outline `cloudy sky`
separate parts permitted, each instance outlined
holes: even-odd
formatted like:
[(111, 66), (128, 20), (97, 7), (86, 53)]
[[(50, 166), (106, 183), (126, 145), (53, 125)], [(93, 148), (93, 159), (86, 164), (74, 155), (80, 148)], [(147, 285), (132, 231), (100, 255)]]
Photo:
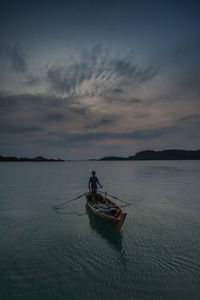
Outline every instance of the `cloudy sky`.
[(97, 158), (110, 155), (132, 155), (139, 151), (149, 149), (200, 149), (200, 1), (185, 1), (105, 0), (18, 1), (3, 1), (0, 12), (0, 155), (32, 156), (43, 155), (47, 157), (70, 159)]

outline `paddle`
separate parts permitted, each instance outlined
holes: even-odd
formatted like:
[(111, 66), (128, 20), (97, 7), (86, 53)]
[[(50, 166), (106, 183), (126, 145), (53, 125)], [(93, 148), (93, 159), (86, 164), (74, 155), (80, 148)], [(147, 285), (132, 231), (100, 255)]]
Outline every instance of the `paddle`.
[(53, 209), (57, 209), (65, 204), (69, 203), (78, 199), (84, 196), (85, 195), (87, 194), (85, 193), (83, 194), (82, 194), (78, 196), (75, 198), (65, 201), (62, 203), (53, 207)]
[[(74, 201), (86, 195), (88, 193), (83, 193), (85, 194), (82, 194), (72, 199), (64, 201), (64, 202), (60, 204), (53, 207), (53, 209), (57, 209), (62, 206), (66, 204)], [(101, 187), (102, 189), (102, 186), (97, 189), (98, 191)]]
[(116, 196), (109, 194), (106, 192), (99, 192), (101, 193), (109, 196), (113, 198), (126, 204), (127, 205), (131, 205), (131, 203), (129, 203), (116, 197)]

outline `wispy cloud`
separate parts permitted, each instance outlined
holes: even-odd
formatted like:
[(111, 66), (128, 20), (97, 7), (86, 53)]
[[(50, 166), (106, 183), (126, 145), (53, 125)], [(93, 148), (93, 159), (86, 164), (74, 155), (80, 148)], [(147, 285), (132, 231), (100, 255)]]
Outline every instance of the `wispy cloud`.
[(60, 146), (74, 147), (79, 146), (84, 143), (86, 144), (90, 143), (94, 143), (98, 141), (103, 141), (107, 139), (114, 141), (118, 141), (128, 140), (137, 141), (146, 140), (157, 139), (161, 137), (167, 137), (168, 135), (175, 134), (182, 131), (182, 127), (172, 126), (170, 127), (166, 127), (147, 130), (143, 130), (135, 131), (127, 133), (127, 132), (122, 133), (106, 132), (97, 132), (81, 134), (74, 134), (54, 132), (49, 132), (49, 139), (47, 139), (43, 142), (51, 145), (56, 144)]
[(188, 115), (179, 119), (178, 121), (200, 121), (200, 115), (198, 114), (194, 114), (192, 115)]
[(20, 136), (20, 143), (41, 145), (56, 149), (56, 147), (60, 149), (85, 148), (99, 147), (115, 145), (118, 149), (122, 149), (122, 145), (146, 145), (146, 149), (158, 140), (167, 141), (172, 141), (178, 137), (183, 140), (187, 138), (192, 144), (197, 138), (196, 132), (199, 127), (199, 121), (198, 113), (185, 115), (183, 106), (174, 114), (172, 109), (177, 108), (177, 100), (168, 99), (165, 93), (154, 96), (152, 90), (155, 86), (155, 82), (160, 74), (160, 68), (150, 63), (138, 62), (134, 53), (116, 57), (111, 50), (98, 45), (90, 50), (81, 53), (68, 64), (59, 66), (46, 66), (46, 77), (43, 77), (43, 83), (48, 84), (45, 93), (40, 93), (39, 83), (42, 76), (31, 73), (23, 72), (25, 86), (36, 87), (36, 93), (11, 94), (0, 93), (0, 122), (1, 146), (5, 143), (17, 144)]
[(10, 64), (13, 69), (14, 70), (18, 72), (23, 73), (27, 71), (27, 65), (25, 53), (23, 51), (19, 46), (15, 45), (13, 46), (11, 46), (7, 47), (6, 52), (8, 58), (10, 62)]
[[(196, 130), (200, 130), (200, 114), (195, 114), (191, 115), (186, 115), (186, 116), (179, 119), (178, 122), (180, 124), (186, 128), (188, 129), (186, 130), (193, 128), (191, 129), (195, 129), (192, 135), (196, 136), (200, 136), (199, 132), (196, 132)], [(190, 134), (188, 135), (191, 135), (191, 131)]]
[(152, 64), (146, 64), (138, 63), (136, 60), (135, 54), (132, 52), (124, 56), (118, 57), (113, 57), (113, 53), (109, 50), (104, 48), (100, 45), (99, 45), (81, 54), (80, 62), (74, 62), (65, 66), (53, 66), (48, 68), (46, 78), (51, 90), (57, 93), (73, 96), (79, 96), (86, 97), (90, 96), (92, 97), (96, 96), (105, 97), (110, 95), (114, 96), (118, 95), (123, 96), (123, 90), (132, 85), (132, 88), (153, 78), (159, 73), (159, 67)]

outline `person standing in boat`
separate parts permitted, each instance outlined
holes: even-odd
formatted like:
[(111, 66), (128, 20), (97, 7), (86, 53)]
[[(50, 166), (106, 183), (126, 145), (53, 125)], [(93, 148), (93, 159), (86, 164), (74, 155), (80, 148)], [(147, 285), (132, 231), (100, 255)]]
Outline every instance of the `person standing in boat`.
[(96, 177), (96, 172), (94, 171), (92, 171), (92, 175), (89, 180), (88, 184), (88, 188), (91, 190), (92, 196), (93, 201), (95, 201), (95, 196), (97, 192), (97, 183), (100, 187), (104, 187), (99, 183), (98, 177)]

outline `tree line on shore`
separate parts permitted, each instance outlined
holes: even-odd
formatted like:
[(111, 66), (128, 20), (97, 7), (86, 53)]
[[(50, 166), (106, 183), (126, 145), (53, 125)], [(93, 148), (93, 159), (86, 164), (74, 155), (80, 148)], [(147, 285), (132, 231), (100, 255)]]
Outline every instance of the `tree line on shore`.
[(13, 156), (0, 156), (0, 161), (4, 161), (7, 162), (5, 161), (16, 162), (62, 162), (65, 160), (57, 159), (49, 159), (42, 157), (44, 156), (39, 156), (32, 158), (20, 157), (20, 158)]
[[(200, 150), (164, 150), (158, 151), (150, 150), (146, 150), (144, 151), (138, 152), (134, 155), (127, 157), (115, 156), (111, 156), (103, 157), (98, 160), (103, 161), (117, 161), (124, 160), (128, 161), (137, 160), (199, 160), (200, 158)], [(42, 157), (44, 156), (39, 156), (32, 158), (23, 157), (9, 156), (1, 156), (0, 154), (0, 161), (9, 162), (41, 162), (63, 162), (66, 160), (60, 159), (49, 159)], [(99, 159), (94, 159), (97, 160)]]
[(113, 156), (104, 157), (99, 160), (102, 160), (150, 160), (196, 160), (200, 159), (200, 150), (164, 150), (160, 151), (148, 150), (144, 150), (146, 151), (137, 152), (135, 155), (127, 157)]

